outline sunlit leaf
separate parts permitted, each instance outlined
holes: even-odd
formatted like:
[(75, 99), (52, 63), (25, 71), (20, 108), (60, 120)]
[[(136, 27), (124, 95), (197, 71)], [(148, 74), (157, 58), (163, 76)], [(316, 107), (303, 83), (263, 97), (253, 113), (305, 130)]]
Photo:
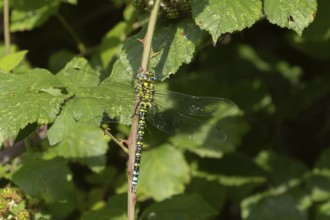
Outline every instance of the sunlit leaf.
[[(49, 1), (51, 2), (37, 0), (39, 3), (35, 5), (33, 4), (24, 4), (20, 7), (16, 7), (19, 9), (15, 9), (12, 11), (11, 18), (11, 23), (10, 30), (14, 32), (17, 31), (21, 31), (30, 30), (32, 29), (40, 26), (49, 19), (50, 16), (54, 15), (57, 11), (60, 5), (60, 1)], [(22, 2), (28, 2), (26, 1), (19, 1)]]
[[(27, 124), (36, 122), (39, 124), (45, 124), (53, 122), (60, 110), (60, 106), (68, 96), (61, 93), (63, 92), (59, 89), (62, 85), (55, 77), (46, 70), (39, 69), (35, 69), (25, 73), (17, 75), (15, 74), (0, 74), (0, 133), (0, 138), (1, 142), (11, 135), (16, 135), (20, 129), (24, 128)], [(19, 86), (17, 86), (17, 82), (21, 82)]]
[(209, 32), (212, 36), (213, 42), (215, 44), (220, 36), (225, 33), (231, 33), (235, 31), (240, 31), (248, 27), (251, 27), (255, 22), (261, 18), (262, 14), (262, 1), (258, 0), (247, 0), (243, 1), (237, 0), (192, 0), (192, 11), (193, 17), (196, 23), (200, 28)]
[(105, 163), (105, 155), (108, 148), (106, 139), (105, 139), (103, 131), (100, 128), (91, 126), (84, 125), (80, 125), (73, 128), (67, 135), (65, 139), (57, 146), (53, 149), (52, 153), (54, 153), (59, 156), (61, 156), (71, 161), (78, 162), (85, 165), (89, 166), (93, 171), (97, 172), (101, 171), (104, 167)]
[[(157, 27), (153, 40), (153, 49), (156, 53), (154, 57), (151, 59), (150, 68), (155, 70), (158, 80), (162, 80), (169, 77), (170, 74), (176, 73), (182, 64), (191, 62), (196, 48), (202, 40), (202, 33), (196, 25), (189, 19), (185, 19), (177, 23), (171, 25), (160, 23)], [(141, 56), (143, 48), (143, 44), (137, 40), (143, 39), (146, 31), (146, 29), (142, 29), (138, 34), (127, 39), (122, 49), (122, 52), (119, 59), (115, 64), (112, 74), (113, 79), (122, 79), (128, 76), (130, 78), (140, 70), (141, 66)]]
[(316, 0), (303, 0), (305, 1), (297, 0), (289, 0), (285, 1), (279, 0), (264, 0), (264, 11), (267, 18), (271, 23), (279, 25), (281, 27), (285, 27), (293, 30), (301, 35), (303, 30), (313, 21), (316, 13), (317, 8), (317, 4)]
[(140, 173), (138, 185), (138, 190), (139, 198), (153, 198), (158, 201), (167, 198), (171, 197), (172, 195), (181, 193), (184, 191), (185, 185), (189, 180), (189, 168), (181, 152), (174, 148), (169, 145), (164, 145), (148, 151), (144, 151), (142, 156), (142, 160), (140, 168)]
[(23, 51), (12, 53), (0, 59), (0, 69), (6, 72), (8, 72), (12, 70), (18, 65), (22, 62), (25, 56), (28, 51), (25, 50)]

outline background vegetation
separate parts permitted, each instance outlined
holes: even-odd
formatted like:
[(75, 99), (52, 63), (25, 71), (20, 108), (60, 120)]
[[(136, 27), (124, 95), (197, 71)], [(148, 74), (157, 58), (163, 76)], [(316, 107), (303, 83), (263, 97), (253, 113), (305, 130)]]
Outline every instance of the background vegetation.
[[(138, 219), (188, 219), (301, 220), (305, 219), (322, 220), (330, 219), (330, 84), (329, 73), (330, 29), (329, 20), (330, 2), (326, 0), (286, 1), (247, 1), (243, 7), (238, 1), (212, 0), (192, 0), (192, 11), (173, 21), (163, 17), (158, 20), (153, 47), (158, 54), (151, 60), (161, 87), (191, 95), (223, 97), (235, 102), (240, 110), (228, 115), (216, 118), (228, 134), (228, 140), (218, 146), (203, 144), (191, 145), (183, 141), (179, 142), (149, 126), (143, 156), (138, 191)], [(149, 11), (137, 12), (124, 1), (55, 0), (51, 1), (37, 0), (31, 1), (11, 0), (11, 23), (12, 51), (22, 51), (5, 57), (4, 46), (1, 46), (0, 77), (0, 140), (5, 143), (0, 152), (0, 184), (1, 188), (0, 213), (4, 219), (33, 219), (107, 219), (126, 219), (126, 166), (127, 156), (100, 128), (100, 104), (109, 110), (113, 104), (106, 101), (111, 90), (106, 86), (110, 76), (118, 80), (131, 79), (138, 70), (143, 46), (138, 40), (144, 37)], [(129, 116), (125, 115), (119, 125), (110, 124), (111, 132), (118, 138), (127, 138), (129, 131)], [(82, 97), (93, 88), (103, 100), (96, 103), (85, 101), (72, 107), (70, 97)], [(14, 146), (4, 141), (11, 136), (16, 138)], [(221, 11), (218, 16), (212, 17), (212, 10)], [(71, 67), (78, 67), (84, 71), (73, 72)], [(114, 115), (122, 116), (114, 106)], [(44, 133), (48, 124), (48, 137)]]

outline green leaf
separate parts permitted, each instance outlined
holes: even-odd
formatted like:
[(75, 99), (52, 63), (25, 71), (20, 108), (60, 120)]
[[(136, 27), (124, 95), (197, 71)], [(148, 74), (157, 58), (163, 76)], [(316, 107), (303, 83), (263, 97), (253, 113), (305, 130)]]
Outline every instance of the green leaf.
[[(90, 67), (88, 62), (86, 59), (82, 58), (74, 58), (68, 63), (66, 65), (56, 76), (65, 86), (68, 91), (77, 95), (85, 93), (88, 88), (95, 87), (100, 83), (100, 73), (96, 71), (95, 71)], [(79, 69), (81, 71), (75, 71), (75, 69)]]
[(180, 220), (184, 219), (195, 220), (207, 219), (209, 217), (217, 215), (217, 211), (214, 209), (199, 196), (195, 194), (190, 195), (183, 195), (175, 196), (170, 199), (168, 199), (159, 203), (155, 203), (146, 208), (142, 214), (141, 217), (142, 220), (152, 219), (163, 220), (169, 220), (167, 219), (176, 220)]
[[(47, 71), (42, 69), (35, 69), (25, 73), (17, 75), (15, 74), (0, 74), (0, 143), (8, 137), (17, 134), (19, 130), (23, 128), (30, 123), (36, 122), (39, 124), (45, 124), (53, 122), (59, 112), (61, 104), (63, 103), (68, 96), (60, 92), (61, 83), (51, 74)], [(52, 92), (48, 91), (52, 88)], [(16, 85), (19, 81), (19, 86)], [(54, 92), (55, 89), (59, 92)]]
[[(23, 8), (16, 9), (12, 10), (11, 19), (11, 23), (10, 30), (14, 32), (17, 31), (21, 31), (30, 30), (37, 27), (41, 26), (43, 23), (47, 21), (49, 17), (55, 14), (58, 10), (60, 3), (59, 1), (52, 1), (48, 2), (46, 1), (42, 1), (43, 4), (40, 8), (39, 5), (31, 5), (32, 8), (25, 6), (29, 4), (24, 4)], [(39, 2), (42, 0), (38, 0)]]
[(217, 210), (221, 210), (224, 205), (226, 201), (227, 194), (226, 187), (220, 184), (216, 181), (209, 181), (202, 178), (193, 178), (191, 182), (188, 187), (187, 191), (192, 193), (196, 193), (201, 196), (202, 196), (204, 200), (208, 202), (211, 206)]
[(71, 161), (78, 162), (85, 165), (89, 166), (92, 170), (96, 172), (100, 172), (104, 168), (105, 162), (105, 155), (108, 149), (107, 142), (104, 136), (104, 134), (100, 128), (86, 125), (74, 126), (76, 127), (68, 133), (66, 138), (57, 146), (52, 150), (52, 153), (58, 156), (61, 156)]
[(127, 23), (125, 22), (119, 22), (116, 26), (111, 29), (108, 33), (106, 33), (102, 40), (100, 48), (100, 55), (102, 62), (103, 68), (107, 68), (110, 62), (111, 62), (115, 55), (117, 55), (119, 52), (121, 45), (122, 38), (125, 33), (125, 29), (127, 28)]
[(79, 0), (60, 0), (63, 2), (68, 3), (73, 5), (77, 5), (78, 1)]
[(53, 219), (65, 219), (65, 216), (73, 210), (77, 203), (72, 183), (67, 180), (70, 173), (65, 160), (59, 158), (55, 158), (51, 160), (44, 160), (40, 158), (28, 158), (24, 157), (23, 165), (13, 174), (13, 182), (19, 186), (25, 193), (42, 198), (48, 205), (49, 210), (53, 215)]
[(241, 143), (242, 138), (248, 130), (248, 126), (243, 117), (241, 111), (235, 111), (230, 112), (227, 116), (226, 114), (214, 116), (210, 122), (212, 124), (216, 124), (213, 126), (219, 126), (227, 135), (227, 140), (222, 143), (216, 144), (208, 142), (208, 132), (210, 131), (204, 129), (203, 131), (205, 134), (205, 140), (201, 140), (201, 142), (197, 142), (193, 143), (187, 139), (180, 138), (180, 136), (173, 136), (170, 141), (181, 148), (182, 148), (192, 152), (202, 157), (207, 157), (220, 158), (226, 153), (233, 152), (237, 146)]
[[(157, 54), (150, 60), (150, 67), (155, 70), (157, 78), (160, 80), (167, 78), (172, 74), (176, 73), (181, 65), (185, 63), (187, 64), (191, 62), (196, 48), (200, 43), (202, 39), (202, 33), (199, 29), (193, 22), (191, 19), (186, 19), (171, 25), (160, 23), (157, 27), (153, 40), (153, 49)], [(144, 38), (146, 30), (146, 27), (137, 34), (127, 39), (124, 45), (119, 59), (115, 64), (112, 73), (112, 78), (117, 80), (130, 78), (140, 70), (141, 66), (141, 58), (143, 46), (138, 40)]]
[(226, 154), (223, 158), (219, 159), (201, 159), (193, 163), (193, 166), (195, 166), (195, 171), (194, 175), (196, 176), (205, 178), (209, 180), (216, 180), (220, 183), (226, 186), (241, 186), (246, 184), (251, 183), (259, 184), (265, 182), (265, 173), (248, 157), (242, 154)]
[(330, 201), (326, 201), (328, 202), (322, 204), (317, 207), (316, 213), (315, 220), (326, 220), (330, 219)]
[(316, 0), (308, 0), (304, 1), (298, 0), (289, 0), (285, 1), (279, 0), (264, 0), (264, 11), (267, 18), (271, 23), (279, 25), (281, 27), (285, 27), (293, 30), (299, 34), (297, 35), (301, 35), (303, 30), (313, 21), (317, 8), (317, 4)]
[(277, 219), (286, 220), (308, 220), (306, 212), (300, 211), (297, 207), (297, 205), (292, 197), (288, 195), (279, 195), (277, 196), (272, 196), (266, 197), (262, 199), (256, 203), (254, 203), (247, 207), (247, 216), (243, 216), (243, 220), (279, 220)]
[(61, 70), (66, 64), (76, 56), (76, 54), (71, 51), (63, 49), (53, 53), (52, 54), (49, 59), (48, 62), (49, 70), (52, 72), (57, 72)]
[(262, 14), (262, 4), (261, 0), (243, 0), (245, 1), (237, 0), (192, 0), (192, 11), (193, 17), (196, 23), (200, 28), (209, 32), (212, 36), (213, 42), (215, 44), (220, 36), (225, 33), (231, 33), (235, 31), (240, 31), (245, 28), (250, 27), (257, 21), (261, 18)]
[(313, 201), (318, 202), (322, 202), (330, 199), (330, 179), (327, 177), (316, 175), (312, 175), (305, 181), (306, 189), (307, 187), (310, 191), (311, 197)]
[(181, 152), (174, 148), (169, 145), (162, 145), (162, 146), (143, 152), (138, 186), (138, 197), (141, 199), (150, 198), (150, 197), (158, 201), (168, 198), (175, 194), (183, 193), (185, 186), (184, 186), (189, 180), (189, 168)]
[[(297, 42), (299, 45), (299, 43), (303, 43), (306, 41), (312, 41), (316, 43), (322, 43), (328, 41), (329, 43), (330, 35), (330, 29), (328, 13), (330, 10), (330, 2), (327, 0), (321, 0), (317, 1), (317, 5), (318, 3), (316, 18), (315, 16), (315, 21), (308, 26), (308, 28), (304, 31), (303, 36), (304, 41)], [(320, 50), (318, 47), (316, 51)]]
[(79, 123), (74, 119), (72, 111), (72, 106), (73, 102), (72, 101), (68, 101), (65, 105), (61, 111), (61, 112), (55, 120), (53, 125), (48, 129), (48, 137), (50, 144), (50, 145), (54, 145), (66, 138), (75, 127), (79, 125)]
[(325, 149), (321, 154), (321, 156), (317, 162), (314, 168), (313, 173), (327, 177), (329, 177), (330, 179), (330, 149)]
[(306, 166), (300, 162), (288, 157), (276, 154), (272, 152), (268, 151), (262, 151), (256, 158), (256, 163), (261, 167), (268, 173), (270, 181), (274, 187), (283, 187), (285, 188), (299, 184), (303, 179), (304, 176), (308, 171)]
[(127, 204), (127, 198), (126, 194), (122, 194), (120, 195), (116, 195), (109, 198), (107, 205), (103, 208), (102, 209), (89, 211), (84, 213), (81, 219), (82, 220), (92, 220), (90, 219), (97, 220), (127, 220), (127, 214), (126, 210)]
[(25, 57), (26, 53), (28, 52), (27, 50), (23, 50), (23, 51), (12, 53), (0, 59), (0, 70), (2, 70), (6, 72), (8, 72), (12, 70), (22, 62)]

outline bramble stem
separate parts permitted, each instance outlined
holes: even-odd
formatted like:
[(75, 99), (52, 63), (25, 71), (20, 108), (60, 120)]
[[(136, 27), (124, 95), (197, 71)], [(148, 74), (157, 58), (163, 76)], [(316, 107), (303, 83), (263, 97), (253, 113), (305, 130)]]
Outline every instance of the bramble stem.
[(128, 150), (127, 147), (124, 146), (121, 141), (120, 141), (109, 132), (109, 129), (104, 129), (104, 133), (107, 135), (122, 148), (123, 151), (128, 154)]
[[(132, 122), (130, 135), (127, 141), (129, 146), (129, 150), (128, 173), (128, 220), (134, 220), (135, 207), (137, 198), (135, 193), (131, 191), (132, 185), (132, 174), (134, 166), (135, 154), (136, 146), (137, 132), (138, 120), (138, 116), (134, 115)], [(160, 3), (160, 0), (156, 0), (150, 16), (149, 21), (147, 32), (143, 42), (143, 52), (141, 64), (142, 71), (146, 71), (148, 67), (149, 58), (151, 54), (152, 48), (152, 40), (157, 20)], [(139, 105), (138, 104), (138, 94), (136, 98), (135, 106)]]
[(9, 4), (8, 0), (4, 0), (3, 12), (4, 20), (4, 35), (5, 49), (6, 55), (10, 54), (10, 43), (11, 45), (10, 34), (9, 17)]

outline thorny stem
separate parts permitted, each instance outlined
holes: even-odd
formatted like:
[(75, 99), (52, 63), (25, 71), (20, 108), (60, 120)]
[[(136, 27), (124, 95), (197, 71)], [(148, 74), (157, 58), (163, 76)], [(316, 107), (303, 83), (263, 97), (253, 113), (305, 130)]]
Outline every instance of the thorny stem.
[(87, 51), (86, 47), (83, 43), (79, 37), (72, 28), (62, 15), (61, 16), (58, 12), (56, 15), (56, 16), (65, 29), (66, 29), (71, 36), (73, 38), (77, 45), (77, 47), (81, 55), (85, 55)]
[(110, 137), (113, 141), (121, 147), (124, 152), (128, 154), (128, 150), (127, 147), (126, 147), (122, 144), (123, 142), (119, 140), (115, 137), (109, 132), (109, 129), (104, 129), (104, 133)]
[[(128, 174), (128, 220), (134, 220), (135, 207), (137, 198), (135, 193), (131, 191), (132, 183), (132, 174), (134, 166), (135, 152), (136, 148), (137, 130), (138, 120), (138, 116), (134, 114), (132, 122), (130, 135), (128, 140), (129, 150)], [(152, 48), (152, 40), (157, 20), (160, 3), (160, 0), (156, 0), (150, 16), (147, 32), (145, 37), (143, 41), (143, 46), (144, 46), (141, 64), (142, 71), (146, 71), (148, 67), (149, 58), (151, 54)], [(136, 101), (134, 106), (138, 106), (138, 101)], [(137, 96), (135, 100), (139, 100)]]

